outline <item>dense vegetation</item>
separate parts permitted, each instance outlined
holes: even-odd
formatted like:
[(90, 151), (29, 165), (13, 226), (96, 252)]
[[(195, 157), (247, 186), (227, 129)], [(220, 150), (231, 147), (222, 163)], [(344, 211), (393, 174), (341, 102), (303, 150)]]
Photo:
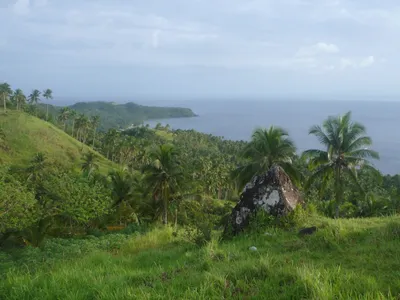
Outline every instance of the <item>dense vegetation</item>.
[(194, 117), (195, 115), (189, 108), (169, 107), (155, 107), (139, 105), (134, 103), (119, 104), (108, 102), (81, 102), (70, 106), (70, 109), (89, 116), (93, 116), (95, 115), (99, 116), (102, 120), (100, 128), (106, 130), (112, 128), (125, 128), (134, 124), (140, 124), (147, 120), (154, 119), (176, 118), (181, 117)]
[[(155, 128), (139, 125), (123, 130), (116, 128), (101, 130), (104, 119), (98, 113), (80, 114), (68, 107), (61, 109), (58, 114), (37, 105), (41, 94), (38, 90), (31, 92), (28, 104), (21, 90), (12, 91), (9, 85), (3, 83), (0, 87), (0, 99), (3, 108), (0, 112), (0, 241), (1, 275), (0, 294), (12, 299), (30, 298), (51, 299), (57, 298), (80, 299), (94, 298), (109, 299), (123, 299), (139, 295), (143, 298), (198, 298), (244, 297), (303, 298), (326, 299), (335, 297), (345, 299), (373, 299), (397, 297), (400, 292), (398, 251), (400, 232), (400, 190), (400, 176), (383, 176), (371, 163), (380, 156), (370, 148), (372, 143), (363, 125), (351, 120), (351, 113), (329, 118), (320, 126), (315, 126), (309, 130), (321, 143), (321, 148), (298, 153), (286, 130), (276, 127), (256, 129), (250, 141), (231, 141), (190, 130), (172, 130), (159, 124)], [(263, 173), (276, 164), (282, 166), (303, 193), (307, 205), (297, 209), (278, 225), (271, 217), (259, 214), (254, 218), (252, 227), (242, 236), (221, 242), (218, 237), (244, 184), (257, 174)], [(294, 233), (300, 226), (317, 225), (321, 230), (309, 239), (298, 238)], [(260, 250), (252, 254), (247, 248), (255, 244)], [(49, 100), (53, 97), (50, 89), (43, 92)], [(46, 275), (50, 269), (53, 275), (50, 280)], [(379, 253), (382, 260), (375, 260)]]

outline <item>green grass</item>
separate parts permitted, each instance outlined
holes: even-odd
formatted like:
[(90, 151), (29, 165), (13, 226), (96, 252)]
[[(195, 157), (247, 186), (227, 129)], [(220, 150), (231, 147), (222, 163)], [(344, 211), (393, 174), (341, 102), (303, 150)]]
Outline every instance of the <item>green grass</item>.
[[(175, 237), (171, 228), (153, 230), (142, 236), (138, 235), (122, 238), (113, 235), (79, 241), (52, 240), (42, 249), (25, 248), (20, 253), (29, 252), (21, 262), (6, 256), (0, 257), (0, 267), (4, 275), (0, 281), (0, 295), (6, 299), (289, 299), (400, 299), (400, 217), (344, 220), (331, 220), (317, 217), (308, 221), (320, 227), (316, 235), (300, 238), (295, 233), (272, 228), (242, 235), (229, 241), (219, 242), (214, 240), (202, 248), (185, 241), (181, 232)], [(258, 252), (249, 251), (249, 246), (257, 246)], [(264, 235), (267, 230), (271, 235)]]
[(7, 114), (0, 112), (0, 128), (6, 137), (0, 139), (0, 164), (27, 166), (36, 153), (41, 152), (45, 153), (50, 163), (67, 167), (75, 167), (77, 170), (80, 166), (82, 154), (89, 151), (95, 152), (98, 157), (98, 163), (101, 171), (106, 172), (110, 169), (115, 168), (115, 165), (89, 147), (84, 145), (55, 126), (40, 119), (22, 112), (12, 111), (8, 111)]

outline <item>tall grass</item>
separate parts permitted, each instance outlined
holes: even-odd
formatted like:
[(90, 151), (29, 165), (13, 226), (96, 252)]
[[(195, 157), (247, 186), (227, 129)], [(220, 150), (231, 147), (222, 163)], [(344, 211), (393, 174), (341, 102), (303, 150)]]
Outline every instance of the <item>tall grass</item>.
[[(112, 235), (99, 238), (90, 238), (85, 247), (76, 245), (80, 242), (63, 242), (64, 258), (58, 257), (32, 269), (27, 259), (23, 268), (10, 265), (11, 258), (2, 256), (0, 260), (4, 273), (0, 281), (0, 298), (9, 299), (372, 299), (398, 299), (400, 293), (400, 217), (351, 220), (331, 220), (323, 218), (316, 218), (308, 221), (320, 227), (315, 235), (300, 238), (295, 232), (266, 228), (271, 235), (254, 232), (236, 237), (229, 241), (219, 242), (215, 239), (201, 248), (183, 239), (183, 233), (174, 234), (172, 228), (159, 228), (145, 234), (122, 239), (106, 248), (107, 239), (117, 239)], [(60, 251), (53, 244), (54, 250), (44, 249), (36, 250), (28, 255), (32, 259), (39, 256), (41, 252), (48, 251), (48, 257), (54, 256), (53, 251)], [(93, 243), (92, 250), (78, 252), (77, 248), (91, 249), (88, 243)], [(249, 251), (250, 246), (256, 246), (258, 251)], [(55, 244), (61, 241), (48, 241)]]

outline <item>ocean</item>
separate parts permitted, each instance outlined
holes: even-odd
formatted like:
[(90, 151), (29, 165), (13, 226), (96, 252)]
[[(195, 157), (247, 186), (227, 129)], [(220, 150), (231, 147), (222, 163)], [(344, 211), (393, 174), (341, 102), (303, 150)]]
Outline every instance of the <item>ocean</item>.
[(205, 100), (203, 101), (154, 101), (142, 103), (147, 105), (188, 107), (200, 116), (192, 118), (153, 120), (148, 123), (153, 126), (157, 123), (168, 124), (174, 129), (191, 129), (234, 140), (249, 140), (253, 130), (257, 127), (268, 127), (272, 125), (279, 126), (287, 130), (296, 144), (299, 152), (309, 149), (321, 147), (314, 136), (308, 135), (308, 131), (312, 125), (321, 124), (328, 116), (342, 114), (351, 111), (353, 120), (360, 122), (366, 126), (367, 133), (373, 140), (372, 148), (380, 153), (380, 161), (374, 161), (374, 165), (384, 174), (400, 174), (400, 102), (356, 101), (305, 101), (301, 100), (263, 101), (225, 101), (219, 100), (213, 101)]

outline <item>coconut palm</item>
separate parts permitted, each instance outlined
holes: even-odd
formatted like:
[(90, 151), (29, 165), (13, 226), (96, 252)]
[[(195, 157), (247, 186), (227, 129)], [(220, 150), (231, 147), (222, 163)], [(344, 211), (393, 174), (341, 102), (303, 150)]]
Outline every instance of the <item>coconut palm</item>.
[(123, 202), (124, 202), (132, 206), (137, 206), (135, 202), (135, 188), (137, 184), (137, 180), (133, 175), (128, 172), (124, 170), (119, 170), (117, 171), (113, 171), (109, 174), (111, 181), (112, 190), (111, 192), (113, 200), (114, 200), (113, 207), (119, 206)]
[(13, 94), (13, 100), (15, 101), (17, 110), (19, 110), (26, 101), (26, 97), (21, 89), (16, 89), (14, 93)]
[(47, 158), (45, 154), (41, 152), (40, 152), (36, 154), (35, 154), (34, 158), (31, 161), (31, 163), (27, 169), (28, 177), (28, 181), (36, 183), (39, 179), (40, 180), (43, 174), (42, 173), (45, 167)]
[[(105, 135), (104, 137), (103, 146), (103, 151), (106, 152), (106, 157), (111, 160), (114, 161), (115, 153), (115, 149), (118, 138), (120, 134), (116, 129), (109, 129)], [(110, 155), (111, 152), (111, 157)]]
[(72, 122), (72, 127), (71, 134), (73, 138), (74, 136), (75, 124), (77, 115), (77, 111), (76, 111), (72, 109), (70, 109), (69, 114), (69, 118)]
[(327, 184), (330, 178), (334, 178), (334, 186), (336, 206), (335, 213), (336, 218), (338, 218), (344, 190), (345, 176), (358, 185), (357, 176), (357, 168), (363, 167), (368, 168), (372, 168), (371, 164), (368, 159), (379, 159), (379, 154), (368, 148), (372, 143), (371, 138), (365, 135), (366, 131), (365, 127), (360, 123), (351, 121), (351, 112), (348, 112), (342, 116), (334, 117), (332, 116), (323, 122), (322, 127), (315, 125), (310, 129), (309, 134), (315, 135), (319, 141), (324, 146), (325, 150), (307, 150), (302, 154), (308, 159), (310, 168), (314, 171), (306, 185), (307, 189), (317, 178), (322, 179), (324, 185)]
[[(53, 99), (52, 92), (52, 90), (51, 89), (47, 89), (43, 91), (43, 96), (47, 101), (47, 103), (49, 99)], [(50, 104), (46, 103), (46, 121), (48, 121), (48, 109), (49, 105)]]
[(1, 84), (0, 85), (0, 95), (2, 96), (4, 111), (5, 113), (7, 110), (7, 106), (6, 108), (7, 101), (12, 93), (12, 90), (9, 84), (5, 82)]
[(70, 111), (69, 107), (63, 107), (60, 112), (59, 117), (58, 115), (58, 120), (63, 123), (64, 127), (64, 131), (66, 131), (66, 125), (70, 115)]
[(41, 92), (39, 90), (35, 89), (36, 90), (33, 90), (31, 94), (29, 96), (29, 100), (30, 104), (37, 105), (40, 101)]
[(83, 161), (81, 166), (81, 170), (82, 170), (84, 175), (88, 177), (90, 177), (91, 176), (93, 172), (97, 171), (99, 169), (99, 165), (97, 163), (97, 159), (96, 155), (92, 152), (87, 152), (89, 153), (85, 153), (83, 157)]
[(76, 120), (77, 134), (77, 139), (82, 142), (85, 143), (87, 137), (87, 133), (90, 128), (90, 123), (88, 119), (84, 114), (80, 114), (77, 118)]
[(272, 126), (268, 129), (258, 128), (253, 132), (251, 141), (245, 147), (242, 154), (243, 158), (247, 160), (247, 163), (239, 167), (233, 172), (233, 176), (241, 187), (251, 180), (254, 175), (259, 175), (269, 170), (274, 165), (278, 165), (282, 167), (294, 181), (297, 181), (298, 177), (296, 170), (292, 167), (292, 160), (296, 153), (296, 148), (293, 142), (288, 136), (288, 132), (281, 128)]
[(95, 143), (95, 141), (97, 128), (99, 125), (100, 121), (100, 117), (97, 115), (93, 116), (92, 115), (90, 122), (93, 129), (93, 142), (92, 146), (94, 149)]
[(163, 144), (153, 150), (150, 154), (151, 163), (144, 167), (144, 171), (145, 173), (144, 182), (148, 188), (148, 190), (151, 194), (154, 201), (162, 203), (163, 218), (163, 222), (166, 226), (168, 223), (168, 210), (170, 201), (173, 200), (179, 189), (183, 187), (181, 185), (183, 182), (183, 174), (177, 157), (177, 153), (174, 147), (169, 144)]

